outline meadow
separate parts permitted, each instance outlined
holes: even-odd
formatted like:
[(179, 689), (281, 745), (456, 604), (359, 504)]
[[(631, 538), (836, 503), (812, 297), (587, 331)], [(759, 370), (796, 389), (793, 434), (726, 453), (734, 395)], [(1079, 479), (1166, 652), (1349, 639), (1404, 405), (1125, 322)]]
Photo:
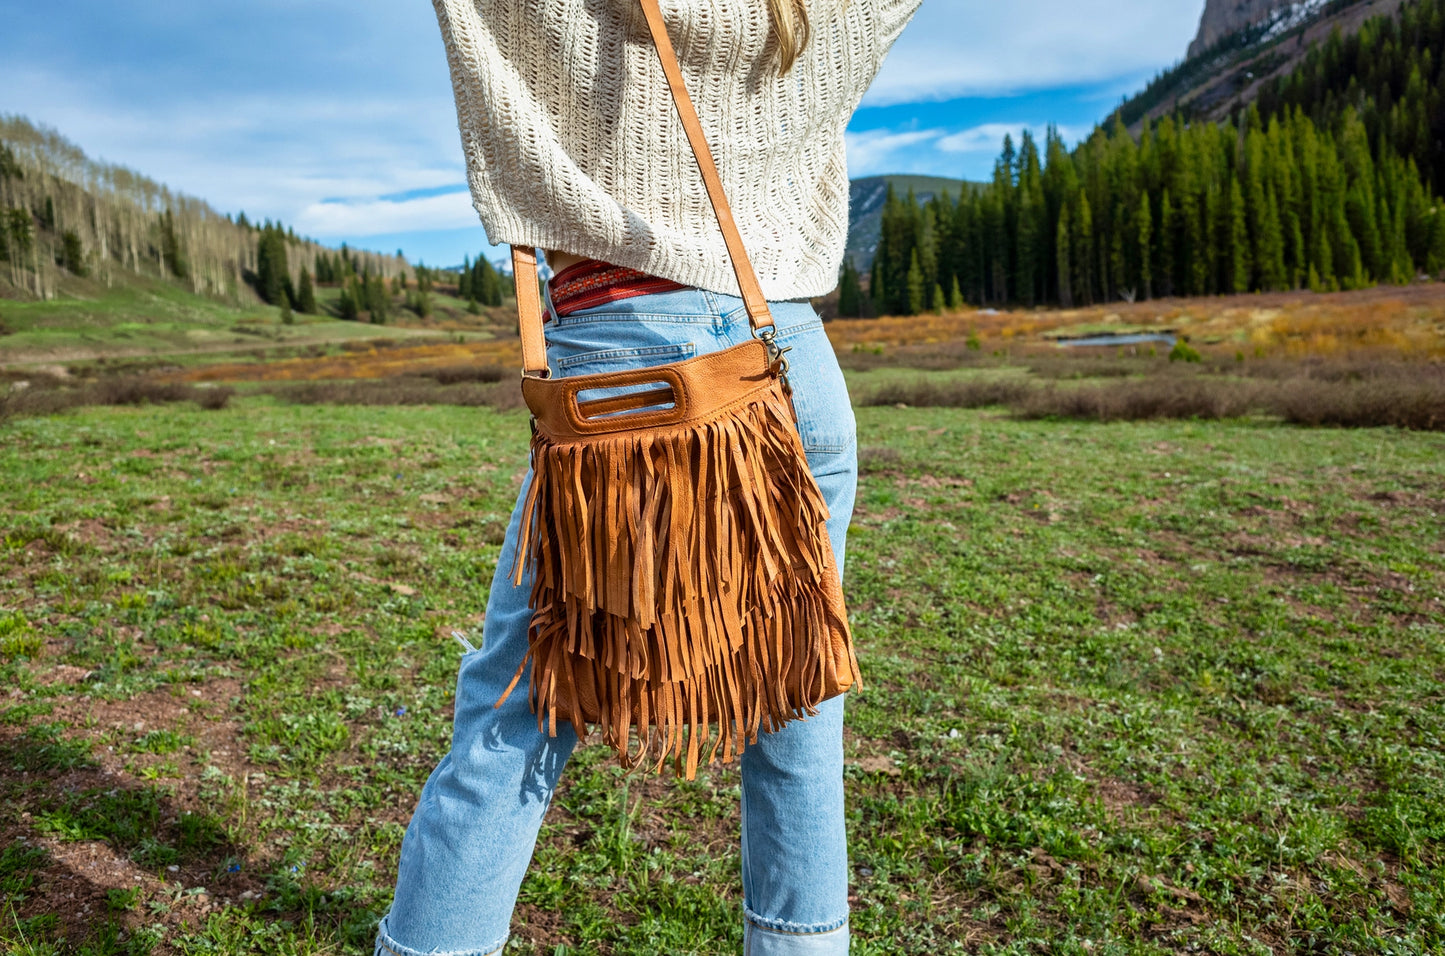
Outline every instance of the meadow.
[[(858, 405), (861, 480), (844, 577), (866, 683), (848, 702), (847, 755), (854, 954), (1445, 953), (1445, 432), (1433, 427), (1309, 428), (1267, 410), (1100, 421), (1098, 414), (1026, 413), (1002, 400), (919, 400), (926, 386), (946, 398), (1000, 380), (1055, 394), (1160, 381), (1272, 382), (1269, 364), (1340, 358), (1364, 368), (1406, 362), (1432, 390), (1435, 311), (1423, 321), (1410, 303), (1312, 325), (1283, 302), (1274, 316), (1209, 314), (1219, 336), (1194, 328), (1199, 364), (1131, 352), (1057, 359), (1038, 346), (1050, 331), (1178, 325), (1179, 316), (1015, 314), (916, 319), (912, 340), (884, 320), (830, 326)], [(110, 405), (101, 393), (47, 410), (16, 408), (0, 429), (0, 949), (8, 954), (363, 954), (389, 899), (400, 839), (422, 781), (448, 745), (459, 630), (476, 642), (503, 528), (525, 465), (527, 424), (508, 377), (454, 378), (448, 369), (511, 364), (510, 341), (425, 345), (406, 363), (407, 344), (375, 341), (367, 348), (147, 372), (149, 387), (187, 389)], [(575, 754), (543, 829), (508, 954), (737, 953), (741, 942), (736, 767), (712, 767), (692, 783), (625, 775), (596, 748)], [(60, 395), (105, 385), (104, 371), (84, 365), (45, 387)]]

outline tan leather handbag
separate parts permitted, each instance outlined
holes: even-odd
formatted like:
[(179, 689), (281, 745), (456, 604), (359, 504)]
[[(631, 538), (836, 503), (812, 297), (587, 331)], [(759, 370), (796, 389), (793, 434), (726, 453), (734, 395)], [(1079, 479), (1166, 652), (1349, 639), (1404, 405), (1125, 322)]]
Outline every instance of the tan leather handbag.
[[(775, 326), (734, 222), (656, 1), (639, 0), (724, 237), (755, 337), (749, 342), (679, 363), (635, 370), (553, 379), (548, 371), (533, 249), (512, 248), (523, 351), (523, 395), (533, 414), (532, 483), (526, 500), (513, 580), (519, 585), (529, 564), (533, 574), (528, 652), (502, 699), (510, 695), (531, 661), (529, 701), (541, 727), (555, 737), (559, 721), (570, 722), (584, 742), (592, 724), (628, 768), (655, 757), (658, 772), (671, 756), (676, 773), (692, 780), (705, 748), (708, 762), (730, 760), (765, 731), (816, 713), (817, 705), (860, 681), (820, 489), (808, 468), (793, 408), (784, 351), (775, 341)], [(619, 397), (580, 401), (582, 391), (622, 387), (634, 389)]]

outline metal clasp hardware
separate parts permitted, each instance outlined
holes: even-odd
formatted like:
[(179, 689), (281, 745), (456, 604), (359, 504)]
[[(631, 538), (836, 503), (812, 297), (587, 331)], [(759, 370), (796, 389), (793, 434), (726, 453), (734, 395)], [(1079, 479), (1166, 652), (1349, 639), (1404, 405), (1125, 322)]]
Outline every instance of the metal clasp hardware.
[(776, 366), (779, 375), (785, 388), (790, 388), (788, 380), (789, 363), (785, 357), (785, 353), (792, 351), (792, 346), (780, 347), (775, 340), (776, 331), (774, 327), (768, 327), (757, 333), (758, 337), (765, 345), (770, 365)]

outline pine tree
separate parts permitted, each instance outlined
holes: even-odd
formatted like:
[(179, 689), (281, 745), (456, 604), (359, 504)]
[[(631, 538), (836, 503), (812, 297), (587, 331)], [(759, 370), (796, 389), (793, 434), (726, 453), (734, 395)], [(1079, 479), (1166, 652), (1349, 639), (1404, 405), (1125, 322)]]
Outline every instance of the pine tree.
[(469, 301), (473, 296), (471, 285), (472, 283), (472, 268), (470, 260), (468, 256), (464, 256), (463, 266), (458, 277), (458, 297)]
[(351, 287), (349, 285), (342, 288), (338, 302), (339, 317), (344, 320), (355, 321), (359, 319), (359, 307)]
[(881, 256), (875, 255), (870, 278), (870, 295), (872, 299), (875, 311), (881, 314), (888, 314), (890, 301), (884, 275), (883, 260)]
[(1431, 223), (1430, 240), (1426, 260), (1426, 270), (1427, 274), (1445, 281), (1445, 207), (1438, 206), (1431, 210)]
[(165, 266), (174, 277), (185, 280), (189, 273), (189, 267), (182, 251), (179, 239), (176, 232), (174, 217), (171, 209), (167, 207), (160, 221), (162, 257)]
[(1284, 259), (1284, 245), (1278, 206), (1274, 190), (1272, 186), (1266, 189), (1265, 205), (1260, 221), (1261, 234), (1257, 246), (1258, 261), (1254, 264), (1260, 288), (1265, 291), (1277, 291), (1285, 288), (1286, 278)]
[(860, 317), (862, 313), (862, 296), (858, 271), (853, 265), (851, 258), (845, 258), (841, 271), (839, 286), (838, 313), (840, 317)]
[(1093, 303), (1094, 258), (1093, 253), (1093, 221), (1091, 209), (1086, 192), (1081, 188), (1075, 207), (1074, 231), (1071, 240), (1071, 250), (1074, 267), (1073, 290), (1075, 297), (1085, 306)]
[(280, 229), (268, 224), (261, 230), (257, 243), (257, 254), (256, 285), (258, 294), (269, 304), (279, 304), (281, 296), (290, 282), (287, 260), (285, 235)]
[(33, 217), (27, 209), (15, 208), (8, 211), (8, 232), (11, 264), (20, 268), (28, 268), (32, 263), (32, 257), (35, 251), (35, 238), (33, 228)]
[(408, 304), (410, 309), (420, 318), (428, 318), (432, 312), (431, 298), (432, 282), (431, 270), (419, 263), (415, 268), (417, 290), (414, 295), (410, 296)]
[(87, 273), (84, 256), (82, 241), (78, 233), (73, 229), (67, 229), (62, 236), (62, 259), (64, 267), (74, 275), (84, 277)]
[(279, 317), (282, 324), (291, 325), (295, 322), (294, 316), (290, 300), (284, 291), (281, 292), (279, 305), (280, 311)]
[(918, 249), (913, 249), (908, 270), (906, 274), (906, 293), (907, 297), (906, 314), (911, 315), (917, 315), (924, 311), (926, 303), (924, 278), (918, 255)]
[(1175, 238), (1177, 234), (1177, 220), (1169, 192), (1166, 188), (1161, 197), (1160, 227), (1158, 231), (1158, 278), (1161, 294), (1167, 297), (1175, 294), (1176, 286), (1175, 277), (1177, 273), (1177, 255)]
[(961, 311), (965, 306), (965, 300), (960, 287), (958, 276), (955, 274), (952, 279), (948, 300), (948, 306), (949, 310), (954, 312)]
[(503, 294), (501, 277), (484, 255), (479, 257), (473, 266), (473, 274), (471, 282), (471, 290), (476, 299), (483, 305), (494, 307), (502, 306)]
[[(1037, 185), (1021, 182), (1018, 192), (1017, 213), (1017, 223), (1014, 234), (1016, 248), (1014, 290), (1025, 306), (1033, 307), (1036, 302), (1038, 212), (1035, 207)], [(1026, 148), (1030, 143), (1026, 139)]]
[(11, 180), (24, 180), (24, 171), (19, 164), (12, 149), (0, 142), (0, 184), (4, 184)]
[(1139, 208), (1136, 217), (1137, 263), (1137, 274), (1141, 286), (1142, 298), (1147, 301), (1152, 297), (1152, 282), (1153, 278), (1152, 265), (1152, 216), (1149, 196), (1146, 191), (1140, 194)]
[(389, 317), (389, 303), (386, 283), (383, 276), (367, 274), (362, 281), (362, 288), (367, 310), (370, 312), (370, 320), (372, 324), (386, 324)]
[(301, 271), (299, 283), (297, 309), (304, 314), (317, 314), (318, 310), (311, 276), (308, 270), (303, 266)]
[(1229, 244), (1229, 289), (1237, 294), (1249, 291), (1251, 273), (1251, 265), (1249, 257), (1249, 239), (1244, 204), (1243, 191), (1237, 177), (1231, 177), (1230, 186), (1228, 220), (1230, 225)]
[(1073, 307), (1072, 282), (1071, 227), (1069, 210), (1066, 205), (1061, 211), (1056, 232), (1056, 256), (1058, 272), (1059, 304), (1066, 309)]

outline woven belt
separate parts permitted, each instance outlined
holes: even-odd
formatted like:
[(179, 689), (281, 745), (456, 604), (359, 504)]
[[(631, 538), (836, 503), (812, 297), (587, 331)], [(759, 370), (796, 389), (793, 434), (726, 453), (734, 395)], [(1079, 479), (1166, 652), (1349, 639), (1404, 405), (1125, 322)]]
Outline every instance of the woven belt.
[(549, 280), (548, 289), (554, 313), (559, 317), (631, 297), (680, 290), (688, 287), (674, 281), (651, 276), (634, 269), (618, 266), (592, 259), (588, 259), (569, 266)]

